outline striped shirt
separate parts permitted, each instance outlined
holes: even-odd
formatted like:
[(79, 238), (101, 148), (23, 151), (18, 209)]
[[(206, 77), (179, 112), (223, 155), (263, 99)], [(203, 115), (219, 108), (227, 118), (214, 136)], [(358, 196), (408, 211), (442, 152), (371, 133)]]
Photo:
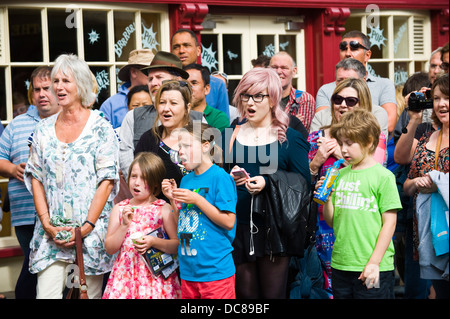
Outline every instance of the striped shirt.
[(285, 107), (285, 113), (293, 115), (301, 115), (303, 119), (302, 118), (302, 122), (308, 132), (312, 120), (314, 116), (315, 112), (315, 101), (314, 97), (310, 94), (304, 91), (301, 95), (299, 99), (296, 99), (296, 90), (292, 87), (290, 92), (289, 99)]
[[(14, 118), (6, 127), (0, 138), (0, 159), (8, 161), (16, 165), (27, 161), (29, 153), (28, 138), (34, 130), (36, 125), (41, 119), (35, 106), (30, 106), (27, 112)], [(32, 196), (26, 187), (24, 183), (15, 178), (10, 178), (8, 185), (8, 193), (10, 201), (11, 219), (11, 226), (33, 225), (35, 221), (35, 208)]]

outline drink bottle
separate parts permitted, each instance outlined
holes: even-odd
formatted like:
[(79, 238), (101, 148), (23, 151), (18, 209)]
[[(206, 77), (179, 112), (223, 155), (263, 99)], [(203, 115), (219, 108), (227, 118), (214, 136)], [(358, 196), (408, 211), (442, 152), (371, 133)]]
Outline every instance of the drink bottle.
[(326, 202), (334, 184), (335, 179), (338, 177), (339, 173), (339, 169), (341, 165), (344, 161), (344, 159), (338, 159), (333, 165), (333, 166), (328, 169), (326, 174), (323, 183), (319, 188), (313, 198), (314, 201), (322, 205)]

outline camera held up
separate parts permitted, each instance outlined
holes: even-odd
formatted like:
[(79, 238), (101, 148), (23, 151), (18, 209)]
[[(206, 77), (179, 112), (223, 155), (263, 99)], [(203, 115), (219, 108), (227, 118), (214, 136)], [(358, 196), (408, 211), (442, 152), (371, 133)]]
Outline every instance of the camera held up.
[(419, 92), (414, 92), (410, 94), (408, 101), (408, 110), (414, 111), (415, 112), (419, 112), (426, 109), (430, 109), (433, 108), (433, 101), (431, 98), (431, 92), (432, 91), (428, 90), (424, 93), (426, 94)]

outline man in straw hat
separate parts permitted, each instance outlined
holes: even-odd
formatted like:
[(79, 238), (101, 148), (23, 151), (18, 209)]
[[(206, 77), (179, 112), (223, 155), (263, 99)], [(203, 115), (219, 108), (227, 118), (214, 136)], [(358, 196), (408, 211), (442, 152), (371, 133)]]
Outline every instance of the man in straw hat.
[(127, 65), (123, 66), (119, 71), (118, 78), (125, 83), (120, 86), (119, 92), (109, 98), (101, 105), (100, 109), (105, 115), (105, 116), (111, 123), (114, 129), (120, 127), (125, 116), (128, 111), (127, 100), (127, 95), (130, 89), (135, 86), (147, 84), (147, 76), (139, 70), (142, 68), (149, 66), (153, 59), (154, 55), (150, 49), (138, 49), (130, 52)]
[[(143, 133), (151, 129), (158, 115), (153, 105), (146, 105), (132, 110), (125, 115), (120, 132), (120, 167), (125, 179), (127, 178), (128, 168), (134, 158), (134, 150), (139, 140)], [(177, 56), (171, 53), (163, 51), (158, 51), (150, 64), (140, 70), (149, 77), (147, 79), (150, 93), (154, 104), (155, 96), (163, 81), (168, 80), (185, 80), (190, 76), (187, 72), (183, 70), (181, 61)], [(191, 118), (197, 120), (202, 120), (203, 114), (200, 112), (190, 111)]]

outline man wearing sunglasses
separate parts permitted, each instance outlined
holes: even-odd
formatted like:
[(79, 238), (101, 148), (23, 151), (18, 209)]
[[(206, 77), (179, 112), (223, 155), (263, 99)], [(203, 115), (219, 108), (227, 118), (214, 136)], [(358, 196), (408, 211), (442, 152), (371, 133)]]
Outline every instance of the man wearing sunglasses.
[[(337, 84), (348, 78), (356, 78), (366, 80), (366, 69), (361, 62), (353, 58), (348, 58), (337, 63), (336, 68), (335, 77), (336, 81), (335, 82), (324, 85), (325, 88), (318, 92), (318, 96), (324, 96), (323, 99), (328, 99), (329, 102), (333, 97), (331, 96)], [(331, 124), (331, 113), (329, 107), (325, 107), (324, 109), (316, 111), (310, 127), (310, 132), (317, 131), (322, 127)], [(388, 137), (388, 115), (386, 110), (372, 102), (372, 113), (377, 119), (382, 132)], [(329, 91), (325, 89), (330, 85), (334, 86), (329, 98), (325, 94)], [(352, 101), (346, 101), (346, 106), (352, 106), (348, 102), (352, 103)], [(343, 101), (335, 101), (335, 104), (341, 104)]]
[[(388, 127), (389, 133), (394, 129), (396, 122), (396, 107), (397, 109), (394, 83), (390, 79), (372, 76), (371, 74), (366, 74), (366, 82), (371, 93), (372, 104), (381, 106), (387, 112), (389, 122)], [(340, 44), (339, 43), (340, 59), (341, 61), (348, 58), (352, 58), (360, 61), (367, 69), (367, 64), (370, 59), (372, 53), (370, 49), (371, 45), (369, 38), (361, 32), (356, 30), (348, 32), (344, 35)], [(336, 85), (337, 83), (333, 82), (324, 85), (320, 88), (316, 97), (316, 112), (330, 106), (330, 99)]]

